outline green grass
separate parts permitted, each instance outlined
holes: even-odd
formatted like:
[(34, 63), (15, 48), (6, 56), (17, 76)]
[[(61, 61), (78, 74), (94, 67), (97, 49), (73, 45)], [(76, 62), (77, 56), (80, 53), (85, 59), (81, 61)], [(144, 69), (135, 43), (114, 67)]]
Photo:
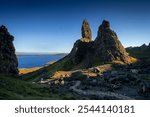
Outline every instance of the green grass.
[(65, 92), (65, 94), (63, 90), (61, 90), (57, 89), (57, 88), (50, 91), (49, 88), (49, 86), (45, 85), (43, 85), (35, 84), (20, 80), (16, 77), (11, 76), (7, 75), (2, 75), (1, 73), (0, 78), (0, 99), (8, 100), (11, 99), (26, 99), (24, 100), (33, 99), (41, 99), (39, 100), (46, 99), (76, 99), (76, 96), (75, 96), (68, 92), (69, 93)]
[(64, 59), (60, 60), (55, 63), (48, 66), (40, 69), (31, 73), (23, 75), (23, 79), (27, 81), (34, 81), (36, 78), (36, 80), (40, 79), (40, 77), (43, 73), (44, 72), (49, 75), (50, 75), (55, 72), (58, 71), (62, 71), (60, 70), (66, 71), (71, 70), (74, 66), (73, 62), (72, 61), (69, 57), (65, 57)]
[(51, 74), (52, 73), (56, 71), (62, 71), (60, 70), (66, 71), (71, 70), (74, 66), (73, 62), (72, 61), (69, 57), (67, 57), (63, 59), (47, 67), (46, 70), (49, 71), (47, 72)]
[(150, 47), (148, 46), (140, 46), (140, 47), (126, 48), (127, 52), (132, 56), (141, 60), (145, 60), (150, 63)]

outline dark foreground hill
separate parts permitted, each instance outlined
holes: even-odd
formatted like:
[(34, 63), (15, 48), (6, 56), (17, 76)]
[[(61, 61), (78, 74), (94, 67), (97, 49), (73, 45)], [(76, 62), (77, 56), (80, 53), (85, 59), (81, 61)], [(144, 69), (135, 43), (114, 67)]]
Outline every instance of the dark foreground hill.
[(0, 73), (9, 74), (18, 74), (18, 62), (17, 57), (15, 53), (15, 48), (13, 44), (14, 37), (9, 33), (6, 27), (2, 25), (0, 28)]
[(47, 100), (54, 99), (52, 100), (61, 99), (80, 99), (80, 97), (79, 97), (75, 94), (69, 93), (71, 92), (66, 92), (62, 90), (61, 91), (57, 88), (53, 89), (53, 91), (49, 90), (49, 85), (45, 85), (34, 83), (24, 81), (20, 80), (22, 79), (18, 80), (18, 77), (15, 76), (5, 75), (0, 74), (0, 99), (5, 100), (13, 100), (11, 99), (19, 100), (23, 99), (24, 100), (33, 100), (38, 99), (43, 100)]

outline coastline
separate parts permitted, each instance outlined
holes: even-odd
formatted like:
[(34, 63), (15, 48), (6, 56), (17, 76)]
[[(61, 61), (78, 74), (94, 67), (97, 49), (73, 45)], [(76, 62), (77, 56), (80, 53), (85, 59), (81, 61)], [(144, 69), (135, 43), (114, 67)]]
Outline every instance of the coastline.
[(44, 53), (16, 53), (17, 56), (65, 56), (69, 54), (67, 53), (60, 53), (56, 54)]
[(56, 62), (57, 61), (53, 61), (46, 63), (46, 64), (40, 67), (36, 67), (26, 68), (18, 68), (19, 70), (19, 75), (27, 74), (38, 70), (48, 65), (50, 65)]

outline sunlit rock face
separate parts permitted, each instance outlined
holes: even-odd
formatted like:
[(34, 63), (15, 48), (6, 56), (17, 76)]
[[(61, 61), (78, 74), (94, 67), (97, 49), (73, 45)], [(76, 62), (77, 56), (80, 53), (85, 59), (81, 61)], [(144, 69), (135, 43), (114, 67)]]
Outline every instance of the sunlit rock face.
[(9, 33), (6, 27), (2, 25), (0, 28), (0, 73), (7, 74), (18, 74), (18, 61), (17, 57), (15, 53), (15, 48), (13, 44), (14, 37), (11, 35)]
[(97, 34), (97, 36), (94, 43), (95, 51), (96, 56), (101, 60), (99, 61), (106, 62), (121, 61), (125, 63), (130, 63), (131, 61), (129, 56), (128, 55), (128, 54), (119, 40), (116, 33), (112, 30), (110, 28), (110, 23), (108, 21), (104, 20), (103, 20), (102, 24), (99, 27)]
[(82, 34), (82, 38), (80, 40), (83, 42), (88, 42), (92, 41), (92, 33), (90, 27), (90, 26), (87, 20), (85, 19), (82, 24), (81, 32)]

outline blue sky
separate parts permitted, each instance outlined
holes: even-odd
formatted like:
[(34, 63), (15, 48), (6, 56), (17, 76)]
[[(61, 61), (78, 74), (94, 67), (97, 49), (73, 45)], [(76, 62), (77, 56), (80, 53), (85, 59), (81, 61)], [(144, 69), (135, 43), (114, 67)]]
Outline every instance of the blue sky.
[(96, 37), (98, 28), (101, 23), (103, 19), (109, 20), (112, 28), (117, 34), (120, 40), (125, 47), (132, 46), (139, 46), (144, 43), (148, 44), (150, 41), (150, 2), (142, 0), (141, 1), (131, 0), (1, 0), (0, 11), (0, 25), (6, 25), (9, 31), (15, 38), (14, 44), (17, 52), (68, 52), (72, 49), (73, 45), (76, 40), (81, 38), (81, 27), (83, 19), (86, 18), (89, 22), (92, 31), (92, 35), (93, 41)]

